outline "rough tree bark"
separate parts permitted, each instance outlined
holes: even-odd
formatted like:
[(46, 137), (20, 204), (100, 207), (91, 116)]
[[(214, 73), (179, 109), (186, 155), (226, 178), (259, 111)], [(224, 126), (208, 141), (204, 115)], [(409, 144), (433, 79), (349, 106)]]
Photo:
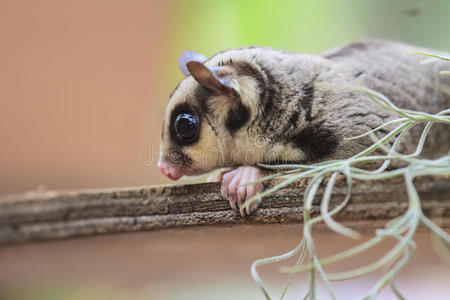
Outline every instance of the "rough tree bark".
[[(300, 180), (264, 198), (259, 210), (249, 217), (243, 218), (229, 207), (228, 203), (221, 198), (219, 183), (210, 183), (183, 185), (91, 190), (30, 192), (24, 194), (8, 195), (0, 198), (0, 245), (6, 245), (26, 242), (50, 240), (101, 234), (160, 229), (199, 225), (224, 225), (254, 223), (294, 223), (302, 221), (303, 196), (308, 180)], [(408, 203), (404, 183), (402, 177), (389, 180), (369, 182), (355, 181), (351, 201), (336, 218), (347, 223), (363, 219), (366, 226), (373, 227), (374, 221), (398, 216), (406, 210)], [(444, 218), (441, 226), (450, 227), (450, 183), (449, 176), (443, 177), (423, 177), (414, 181), (421, 198), (423, 211), (431, 218), (437, 217)], [(330, 210), (342, 201), (346, 192), (346, 182), (341, 178), (336, 186), (331, 202)], [(323, 192), (323, 185), (319, 190), (313, 206), (313, 213), (318, 213)]]

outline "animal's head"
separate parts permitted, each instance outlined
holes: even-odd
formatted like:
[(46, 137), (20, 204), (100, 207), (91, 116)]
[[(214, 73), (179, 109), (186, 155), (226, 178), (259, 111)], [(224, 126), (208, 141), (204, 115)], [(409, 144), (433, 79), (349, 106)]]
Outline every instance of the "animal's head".
[(175, 89), (171, 95), (165, 114), (162, 131), (159, 166), (163, 174), (175, 181), (184, 175), (196, 175), (208, 172), (221, 167), (227, 167), (241, 165), (251, 165), (273, 159), (283, 159), (282, 155), (289, 153), (284, 146), (276, 145), (254, 130), (264, 122), (264, 103), (259, 99), (265, 95), (266, 84), (270, 79), (252, 60), (261, 48), (254, 48), (250, 51), (230, 50), (220, 53), (208, 60), (202, 55), (189, 51), (183, 53), (179, 59), (179, 67), (186, 77)]
[(250, 102), (257, 100), (257, 82), (249, 76), (240, 73), (233, 65), (232, 61), (213, 63), (207, 62), (205, 57), (194, 52), (186, 51), (179, 57), (179, 67), (186, 77), (172, 93), (166, 110), (163, 124), (159, 166), (163, 174), (175, 180), (184, 175), (195, 175), (207, 172), (217, 168), (237, 164), (232, 155), (240, 136), (245, 139), (247, 134), (242, 134), (244, 128), (251, 118), (252, 108), (256, 106)]

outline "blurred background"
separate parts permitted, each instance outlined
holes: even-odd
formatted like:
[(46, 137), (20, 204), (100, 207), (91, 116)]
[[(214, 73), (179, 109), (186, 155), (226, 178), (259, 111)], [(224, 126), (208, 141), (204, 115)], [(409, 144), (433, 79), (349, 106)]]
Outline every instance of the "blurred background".
[[(156, 166), (158, 155), (162, 117), (170, 92), (183, 77), (177, 68), (177, 57), (183, 50), (191, 49), (209, 56), (223, 49), (255, 44), (308, 53), (320, 53), (327, 49), (358, 39), (371, 38), (391, 39), (437, 49), (450, 50), (449, 27), (450, 1), (330, 0), (283, 0), (279, 1), (247, 0), (135, 0), (131, 1), (105, 0), (86, 0), (68, 1), (50, 0), (30, 1), (18, 0), (12, 1), (0, 0), (0, 194), (37, 189), (61, 189), (130, 186), (168, 183)], [(422, 6), (426, 9), (416, 16), (407, 15), (403, 11)]]
[[(162, 117), (171, 91), (183, 77), (177, 66), (178, 54), (188, 49), (211, 55), (224, 49), (249, 45), (260, 45), (308, 53), (320, 53), (330, 48), (359, 39), (374, 38), (391, 39), (426, 47), (450, 51), (450, 0), (277, 0), (65, 0), (0, 0), (0, 195), (38, 189), (63, 189), (135, 186), (168, 183), (157, 167)], [(256, 299), (263, 297), (250, 276), (249, 266), (256, 259), (286, 252), (298, 244), (301, 228), (296, 224), (289, 227), (269, 226), (256, 228), (243, 226), (239, 232), (227, 227), (198, 228), (176, 231), (157, 231), (0, 248), (0, 299)], [(433, 252), (428, 235), (422, 234), (418, 236), (419, 247), (418, 256), (399, 277), (400, 285), (408, 299), (445, 299), (450, 292), (448, 284), (449, 270)], [(339, 294), (353, 300), (367, 291), (382, 274), (376, 273), (368, 279), (336, 283)], [(318, 248), (324, 256), (351, 246), (348, 240), (333, 234), (318, 235)], [(286, 279), (277, 272), (278, 265), (263, 269), (263, 277), (278, 295)], [(287, 298), (297, 299), (307, 291), (307, 274), (300, 276)], [(379, 299), (396, 299), (393, 293), (387, 289)], [(350, 262), (359, 265), (369, 263), (366, 256)]]

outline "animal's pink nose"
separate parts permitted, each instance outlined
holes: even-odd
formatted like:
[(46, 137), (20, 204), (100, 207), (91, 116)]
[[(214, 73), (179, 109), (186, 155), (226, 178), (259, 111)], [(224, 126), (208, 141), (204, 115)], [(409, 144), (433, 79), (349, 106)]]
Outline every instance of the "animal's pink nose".
[(173, 166), (169, 164), (165, 158), (161, 158), (158, 163), (158, 165), (161, 171), (164, 175), (172, 180), (177, 180), (182, 177), (182, 173), (180, 172), (179, 168)]

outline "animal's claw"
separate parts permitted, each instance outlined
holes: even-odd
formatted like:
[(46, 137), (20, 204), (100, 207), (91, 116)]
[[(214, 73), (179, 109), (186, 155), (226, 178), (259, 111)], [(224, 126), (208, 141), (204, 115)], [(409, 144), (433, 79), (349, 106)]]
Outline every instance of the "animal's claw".
[(242, 216), (249, 215), (257, 208), (260, 202), (260, 199), (251, 203), (251, 204), (244, 208), (244, 205), (246, 201), (254, 196), (261, 191), (263, 187), (261, 182), (250, 184), (249, 183), (257, 181), (264, 176), (263, 172), (259, 168), (248, 166), (242, 166), (224, 174), (223, 174), (221, 190), (222, 196), (230, 202), (230, 206), (235, 210), (238, 210)]

